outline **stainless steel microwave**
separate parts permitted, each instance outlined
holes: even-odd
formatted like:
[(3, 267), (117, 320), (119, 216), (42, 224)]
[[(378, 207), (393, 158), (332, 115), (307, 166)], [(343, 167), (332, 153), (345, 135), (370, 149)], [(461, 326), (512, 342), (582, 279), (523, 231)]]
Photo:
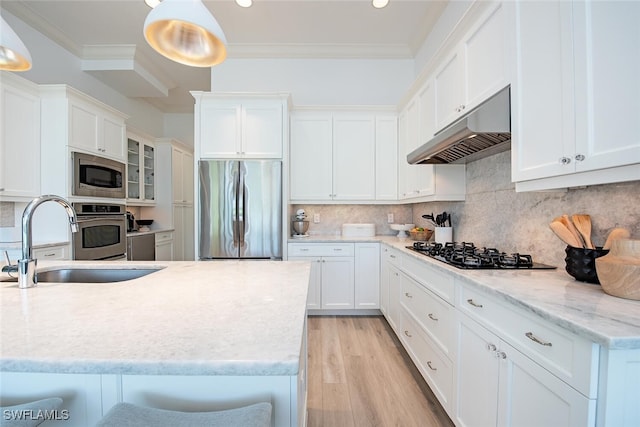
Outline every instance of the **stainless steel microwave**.
[(73, 196), (101, 197), (108, 198), (118, 198), (122, 199), (126, 198), (125, 180), (126, 164), (113, 160), (88, 154), (76, 152), (72, 152), (73, 166)]

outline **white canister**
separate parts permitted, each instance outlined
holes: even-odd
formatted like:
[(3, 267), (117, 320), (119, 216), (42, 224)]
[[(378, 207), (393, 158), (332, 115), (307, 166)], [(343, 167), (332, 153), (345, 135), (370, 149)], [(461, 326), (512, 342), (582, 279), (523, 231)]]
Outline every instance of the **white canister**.
[(435, 227), (435, 231), (434, 238), (435, 242), (443, 244), (449, 242), (453, 242), (452, 233), (452, 227)]

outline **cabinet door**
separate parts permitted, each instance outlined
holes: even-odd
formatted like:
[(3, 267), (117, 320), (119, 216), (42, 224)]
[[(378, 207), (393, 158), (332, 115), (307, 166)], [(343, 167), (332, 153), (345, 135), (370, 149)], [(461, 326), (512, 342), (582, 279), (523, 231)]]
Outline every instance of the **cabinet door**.
[(91, 152), (97, 153), (101, 153), (101, 149), (98, 145), (98, 124), (99, 118), (95, 110), (89, 108), (85, 105), (80, 103), (70, 102), (69, 109), (70, 119), (69, 140), (69, 145), (78, 148)]
[(167, 240), (160, 242), (156, 243), (155, 248), (155, 261), (173, 261), (173, 240)]
[(131, 200), (139, 200), (141, 196), (140, 189), (140, 179), (141, 175), (140, 164), (140, 142), (132, 137), (132, 135), (128, 135), (127, 142), (127, 198)]
[(322, 278), (321, 261), (321, 257), (294, 257), (296, 256), (287, 258), (291, 261), (301, 260), (308, 261), (311, 263), (310, 279), (308, 292), (307, 305), (308, 309), (318, 310), (322, 308), (321, 303), (321, 282)]
[(376, 117), (375, 145), (376, 149), (375, 160), (375, 200), (391, 200), (396, 201), (398, 198), (398, 164), (397, 119), (394, 115), (393, 117)]
[(505, 11), (501, 2), (497, 2), (463, 39), (461, 49), (464, 56), (462, 74), (465, 92), (464, 97), (464, 112), (471, 110), (500, 90), (508, 85), (507, 48), (507, 38), (512, 36), (507, 30)]
[(282, 158), (283, 136), (283, 107), (281, 101), (259, 100), (242, 103), (242, 143), (241, 156), (247, 158)]
[(455, 420), (457, 426), (496, 426), (497, 416), (499, 375), (499, 365), (495, 355), (499, 345), (499, 339), (486, 329), (459, 312), (458, 337), (458, 357), (456, 371), (456, 389)]
[(390, 268), (388, 259), (390, 254), (390, 249), (386, 246), (383, 245), (381, 248), (380, 261), (380, 310), (385, 317), (389, 316), (388, 315), (389, 293), (389, 272)]
[[(31, 91), (13, 85), (10, 79), (2, 75), (3, 82), (0, 88), (0, 197), (17, 197), (32, 198), (40, 195), (40, 99), (35, 88)], [(29, 155), (29, 161), (25, 161), (25, 154)]]
[(515, 36), (515, 57), (516, 66), (514, 80), (512, 87), (512, 181), (521, 181), (564, 174), (573, 171), (573, 163), (565, 164), (561, 159), (571, 159), (574, 149), (573, 60), (571, 26), (571, 2), (515, 2), (510, 5), (514, 11), (517, 30)]
[(400, 303), (401, 281), (401, 274), (399, 268), (393, 264), (389, 264), (389, 300), (387, 320), (392, 328), (396, 331), (397, 335), (399, 333), (400, 321)]
[(323, 257), (321, 262), (322, 276), (322, 309), (354, 309), (354, 257)]
[(573, 158), (577, 172), (640, 163), (640, 26), (640, 2), (618, 2), (580, 1), (573, 3), (575, 70), (576, 146)]
[(440, 130), (453, 122), (459, 115), (463, 106), (463, 76), (461, 71), (463, 66), (462, 62), (464, 59), (461, 55), (459, 50), (456, 50), (447, 58), (435, 74), (434, 80), (436, 100), (436, 129)]
[(141, 154), (142, 171), (143, 173), (142, 178), (143, 182), (142, 183), (143, 193), (142, 198), (146, 201), (155, 201), (155, 148), (151, 145), (147, 144), (143, 144)]
[(193, 204), (194, 200), (194, 159), (192, 153), (183, 152), (182, 157), (182, 195), (183, 203), (189, 204)]
[(203, 100), (200, 106), (200, 154), (202, 159), (236, 158), (240, 155), (241, 149), (241, 108), (238, 102), (233, 101), (215, 100)]
[(189, 205), (176, 205), (173, 205), (173, 225), (174, 229), (173, 236), (173, 259), (177, 261), (190, 261), (195, 259), (194, 250), (194, 213), (193, 206)]
[(380, 243), (355, 243), (355, 255), (354, 259), (355, 265), (355, 309), (376, 309), (380, 307)]
[(419, 139), (418, 143), (422, 144), (433, 138), (436, 131), (436, 114), (434, 79), (429, 79), (425, 85), (418, 91), (419, 119)]
[(126, 150), (125, 144), (126, 136), (126, 130), (124, 120), (118, 119), (108, 115), (100, 117), (100, 133), (98, 136), (99, 151), (108, 156), (124, 161)]
[(290, 185), (290, 200), (330, 200), (332, 192), (332, 119), (330, 114), (297, 114), (292, 117), (291, 128), (290, 166), (291, 170)]
[(375, 200), (375, 118), (371, 115), (365, 114), (363, 115), (333, 115), (333, 199), (338, 200)]
[(497, 354), (500, 366), (499, 402), (498, 407), (498, 427), (541, 426), (561, 425), (569, 427), (594, 426), (596, 401), (590, 400), (512, 347), (505, 343), (500, 343), (500, 350)]

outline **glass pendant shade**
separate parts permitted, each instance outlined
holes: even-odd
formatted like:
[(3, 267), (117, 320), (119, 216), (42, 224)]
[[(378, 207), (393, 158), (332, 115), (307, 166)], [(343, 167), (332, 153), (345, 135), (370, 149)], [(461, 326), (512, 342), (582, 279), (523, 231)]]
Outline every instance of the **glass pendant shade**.
[(13, 30), (0, 15), (0, 70), (17, 71), (26, 71), (32, 68), (32, 60), (29, 52), (24, 44)]
[(373, 7), (378, 8), (383, 8), (387, 6), (389, 2), (389, 0), (373, 0), (372, 3)]
[(226, 38), (219, 24), (200, 0), (164, 0), (148, 14), (144, 24), (144, 35), (146, 40), (157, 52), (170, 59), (188, 66), (201, 67), (211, 67), (224, 61), (226, 57)]

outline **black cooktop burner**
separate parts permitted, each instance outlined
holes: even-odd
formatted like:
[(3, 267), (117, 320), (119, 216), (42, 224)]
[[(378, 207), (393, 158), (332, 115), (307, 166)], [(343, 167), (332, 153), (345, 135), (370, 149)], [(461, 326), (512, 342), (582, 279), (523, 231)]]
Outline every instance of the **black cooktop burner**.
[(407, 248), (445, 263), (463, 269), (554, 269), (557, 267), (533, 262), (531, 255), (516, 253), (508, 254), (497, 249), (493, 248), (478, 248), (473, 243), (465, 242), (448, 242), (444, 244), (429, 242), (414, 242), (413, 246), (407, 246)]

